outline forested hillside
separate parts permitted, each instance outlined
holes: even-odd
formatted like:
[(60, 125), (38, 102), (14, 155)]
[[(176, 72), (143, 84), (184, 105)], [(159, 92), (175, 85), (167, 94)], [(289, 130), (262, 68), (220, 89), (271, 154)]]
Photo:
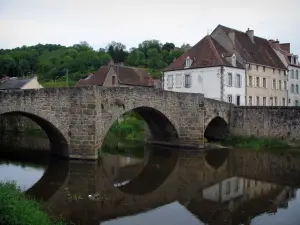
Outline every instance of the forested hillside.
[(163, 44), (156, 40), (146, 40), (141, 43), (135, 48), (127, 50), (125, 45), (121, 43), (112, 42), (105, 48), (101, 48), (98, 50), (93, 49), (87, 42), (82, 42), (69, 47), (53, 44), (45, 44), (47, 45), (38, 44), (34, 46), (25, 46), (12, 49), (0, 49), (0, 75), (5, 74), (12, 77), (25, 77), (38, 76), (39, 81), (45, 86), (66, 86), (67, 76), (68, 78), (68, 85), (74, 85), (80, 78), (85, 77), (90, 73), (94, 72), (102, 65), (106, 65), (112, 58), (116, 63), (123, 62), (125, 65), (148, 68), (149, 72), (155, 77), (160, 77), (160, 71), (164, 68), (176, 58), (182, 54), (184, 50), (190, 47), (187, 43), (178, 48), (172, 43), (167, 43)]

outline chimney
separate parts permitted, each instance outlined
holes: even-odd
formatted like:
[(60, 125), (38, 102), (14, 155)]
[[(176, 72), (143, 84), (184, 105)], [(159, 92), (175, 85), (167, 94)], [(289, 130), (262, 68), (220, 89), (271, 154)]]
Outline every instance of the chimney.
[(235, 44), (235, 32), (231, 30), (228, 34), (229, 37), (233, 44)]
[(282, 43), (281, 45), (280, 43), (280, 48), (285, 51), (289, 53), (290, 53), (290, 43)]
[(246, 33), (252, 42), (254, 43), (254, 30), (250, 30), (248, 27), (248, 31), (247, 29)]
[(278, 39), (275, 41), (271, 39), (270, 38), (269, 42), (272, 48), (274, 48), (276, 50), (280, 50), (280, 45)]

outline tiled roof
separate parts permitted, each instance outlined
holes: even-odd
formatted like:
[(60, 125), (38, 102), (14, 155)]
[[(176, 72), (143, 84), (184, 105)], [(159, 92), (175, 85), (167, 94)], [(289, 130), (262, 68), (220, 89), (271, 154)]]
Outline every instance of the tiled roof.
[(272, 48), (269, 43), (268, 40), (260, 37), (254, 36), (254, 42), (252, 42), (246, 32), (239, 31), (222, 25), (220, 25), (215, 29), (220, 28), (227, 34), (227, 37), (230, 32), (234, 32), (234, 36), (235, 40), (234, 45), (235, 51), (241, 56), (244, 61), (251, 63), (269, 66), (282, 69), (286, 69), (286, 68)]
[(75, 85), (75, 87), (81, 86), (92, 85), (98, 85), (102, 86), (105, 79), (109, 70), (109, 66), (101, 66), (95, 74), (92, 74), (87, 77), (87, 78), (79, 80)]
[[(193, 61), (189, 69), (194, 68), (210, 67), (219, 66), (232, 66), (222, 55), (227, 56), (230, 54), (220, 45), (208, 35), (201, 40), (191, 48), (184, 53), (170, 64), (164, 71), (180, 70), (185, 69), (185, 64), (187, 56)], [(244, 68), (238, 62), (237, 67)]]
[(119, 83), (124, 85), (145, 86), (150, 86), (148, 81), (149, 77), (148, 73), (145, 69), (141, 68), (130, 67), (117, 65), (110, 65), (106, 66), (101, 66), (99, 70), (94, 74), (88, 76), (87, 78), (79, 80), (75, 85), (76, 86), (97, 85), (102, 86), (108, 73), (110, 69), (113, 69), (119, 80)]
[(23, 87), (25, 85), (33, 79), (29, 78), (27, 79), (7, 79), (1, 82), (0, 84), (0, 88), (1, 90), (8, 89), (19, 89)]

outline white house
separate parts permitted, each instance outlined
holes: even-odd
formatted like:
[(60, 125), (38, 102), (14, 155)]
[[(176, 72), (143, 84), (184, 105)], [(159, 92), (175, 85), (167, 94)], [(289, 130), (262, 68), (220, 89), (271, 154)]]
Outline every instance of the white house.
[(298, 56), (291, 53), (290, 50), (290, 43), (282, 43), (280, 44), (278, 40), (276, 41), (270, 40), (269, 42), (281, 60), (288, 69), (289, 70), (288, 83), (288, 106), (300, 106), (300, 65), (298, 60)]
[(199, 93), (203, 93), (205, 97), (228, 102), (238, 105), (245, 105), (245, 69), (236, 59), (235, 54), (228, 52), (213, 39), (208, 35), (178, 58), (173, 61), (164, 71), (163, 76), (163, 86), (164, 90), (178, 92)]

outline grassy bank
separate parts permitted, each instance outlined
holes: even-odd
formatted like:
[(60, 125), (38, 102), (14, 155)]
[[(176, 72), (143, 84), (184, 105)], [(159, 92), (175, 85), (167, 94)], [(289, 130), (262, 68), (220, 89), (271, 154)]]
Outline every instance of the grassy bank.
[(284, 141), (278, 140), (280, 139), (270, 138), (263, 138), (252, 136), (248, 137), (242, 136), (231, 136), (219, 142), (219, 143), (224, 146), (231, 147), (242, 148), (261, 149), (278, 149), (291, 148), (290, 144)]
[(55, 221), (51, 220), (47, 214), (41, 210), (39, 203), (29, 198), (17, 188), (14, 183), (0, 183), (0, 224), (11, 225), (55, 225), (61, 225), (65, 223), (59, 221)]

